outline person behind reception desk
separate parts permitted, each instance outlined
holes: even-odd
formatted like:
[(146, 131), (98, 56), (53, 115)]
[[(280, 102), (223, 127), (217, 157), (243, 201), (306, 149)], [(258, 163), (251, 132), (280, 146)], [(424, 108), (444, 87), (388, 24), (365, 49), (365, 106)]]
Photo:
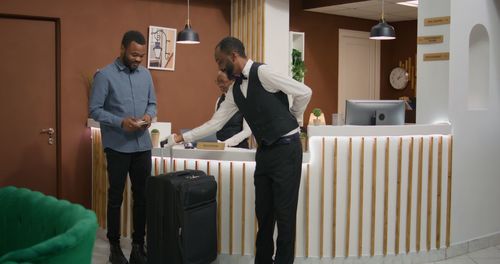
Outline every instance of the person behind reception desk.
[[(245, 148), (249, 149), (248, 139), (251, 134), (250, 128), (244, 118), (242, 113), (238, 110), (229, 120), (216, 134), (218, 141), (224, 142), (226, 146), (231, 147)], [(218, 99), (216, 105), (216, 112), (220, 107), (224, 101), (228, 90), (230, 86), (232, 86), (234, 81), (229, 79), (225, 73), (219, 70), (217, 77), (216, 82), (222, 93)]]
[[(274, 246), (273, 235), (276, 221), (278, 228), (277, 248), (274, 261), (275, 264), (293, 263), (294, 257), (296, 214), (302, 162), (302, 148), (299, 134), (302, 123), (302, 116), (312, 94), (311, 89), (302, 83), (272, 71), (269, 66), (254, 62), (246, 57), (243, 43), (238, 39), (231, 37), (226, 37), (218, 43), (215, 49), (215, 59), (220, 70), (224, 72), (231, 78), (237, 77), (233, 86), (229, 88), (225, 100), (210, 120), (201, 126), (181, 135), (172, 134), (170, 138), (177, 143), (184, 141), (189, 142), (215, 132), (219, 129), (239, 110), (247, 121), (256, 139), (258, 146), (255, 157), (256, 165), (254, 175), (256, 216), (258, 220), (258, 232), (256, 240), (256, 250), (255, 263), (264, 264), (273, 263)], [(287, 95), (291, 96), (293, 103), (290, 109)]]
[(147, 129), (156, 113), (156, 100), (154, 88), (150, 72), (140, 64), (146, 53), (146, 43), (143, 35), (136, 31), (128, 31), (123, 36), (120, 56), (114, 62), (95, 74), (89, 105), (89, 111), (92, 118), (100, 123), (102, 142), (106, 155), (109, 186), (108, 192), (107, 215), (107, 235), (110, 245), (110, 254), (109, 261), (113, 264), (120, 263), (128, 263), (120, 247), (120, 212), (126, 179), (129, 173), (133, 194), (133, 219), (132, 250), (130, 256), (130, 263), (147, 263), (144, 245), (146, 213), (145, 194), (145, 184), (147, 177), (151, 175), (151, 155), (152, 143)]

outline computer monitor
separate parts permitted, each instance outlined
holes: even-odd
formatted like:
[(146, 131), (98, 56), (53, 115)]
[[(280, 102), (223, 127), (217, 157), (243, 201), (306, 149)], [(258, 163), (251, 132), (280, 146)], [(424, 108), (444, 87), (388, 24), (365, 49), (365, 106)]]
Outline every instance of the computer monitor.
[(402, 100), (346, 100), (345, 119), (345, 125), (403, 125), (405, 122), (405, 102)]

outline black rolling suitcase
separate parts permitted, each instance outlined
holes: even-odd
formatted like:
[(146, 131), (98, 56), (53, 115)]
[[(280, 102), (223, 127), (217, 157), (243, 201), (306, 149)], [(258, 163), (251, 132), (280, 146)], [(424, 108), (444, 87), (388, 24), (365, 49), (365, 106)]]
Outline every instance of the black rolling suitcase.
[(146, 188), (147, 210), (147, 247), (148, 263), (153, 264), (159, 263), (186, 264), (207, 264), (215, 260), (217, 256), (217, 245), (216, 216), (217, 206), (216, 202), (217, 184), (213, 176), (207, 176), (203, 171), (193, 170), (185, 170), (157, 176), (148, 177)]

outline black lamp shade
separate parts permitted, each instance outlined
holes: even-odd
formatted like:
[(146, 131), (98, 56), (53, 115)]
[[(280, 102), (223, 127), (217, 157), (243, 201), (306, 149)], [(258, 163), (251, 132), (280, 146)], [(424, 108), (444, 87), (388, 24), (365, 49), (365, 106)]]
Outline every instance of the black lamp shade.
[(191, 28), (190, 24), (186, 24), (184, 29), (178, 33), (177, 39), (177, 43), (186, 44), (199, 44), (200, 42), (198, 33), (191, 29)]
[(370, 39), (383, 40), (388, 40), (395, 39), (395, 32), (394, 27), (393, 27), (385, 22), (385, 20), (381, 19), (378, 24), (372, 27), (371, 30), (370, 35)]

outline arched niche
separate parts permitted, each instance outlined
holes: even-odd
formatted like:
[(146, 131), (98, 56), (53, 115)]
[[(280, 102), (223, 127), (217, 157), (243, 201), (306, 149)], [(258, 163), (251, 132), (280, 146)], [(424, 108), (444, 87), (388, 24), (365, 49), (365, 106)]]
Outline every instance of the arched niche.
[(469, 110), (484, 110), (488, 108), (488, 102), (490, 86), (489, 76), (490, 68), (490, 43), (488, 31), (484, 25), (480, 24), (476, 24), (471, 31), (469, 39), (469, 74), (468, 97), (467, 101)]

